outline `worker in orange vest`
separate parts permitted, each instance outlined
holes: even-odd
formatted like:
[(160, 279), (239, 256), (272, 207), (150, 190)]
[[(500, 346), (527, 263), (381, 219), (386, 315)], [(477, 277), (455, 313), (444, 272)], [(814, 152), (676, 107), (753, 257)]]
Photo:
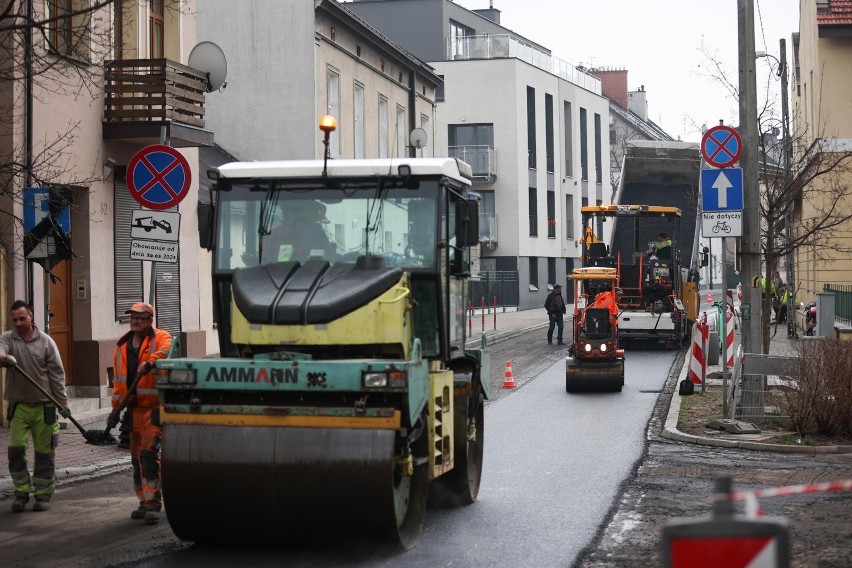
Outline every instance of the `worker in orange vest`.
[[(153, 327), (154, 308), (151, 304), (139, 302), (135, 304), (124, 313), (130, 314), (130, 331), (119, 339), (114, 351), (114, 365), (115, 373), (112, 406), (116, 409), (128, 395), (128, 389), (136, 377), (141, 374), (134, 393), (130, 393), (128, 406), (131, 410), (133, 427), (130, 438), (131, 459), (135, 491), (139, 501), (139, 507), (130, 514), (132, 519), (144, 520), (151, 525), (160, 521), (162, 505), (160, 466), (160, 450), (162, 435), (159, 400), (156, 388), (156, 378), (153, 370), (156, 361), (167, 357), (172, 343), (170, 332)], [(119, 418), (111, 416), (107, 426), (116, 427)]]
[[(611, 326), (616, 326), (619, 312), (619, 303), (623, 295), (623, 292), (621, 288), (616, 288), (614, 293), (610, 290), (605, 291), (597, 294), (593, 303), (588, 308), (603, 308), (608, 310), (610, 315), (609, 321)], [(585, 325), (585, 321), (583, 321), (583, 325)]]

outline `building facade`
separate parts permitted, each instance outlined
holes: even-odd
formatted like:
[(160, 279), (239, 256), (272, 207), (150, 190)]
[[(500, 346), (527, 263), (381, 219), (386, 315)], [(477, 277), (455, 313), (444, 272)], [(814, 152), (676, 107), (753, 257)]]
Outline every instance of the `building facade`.
[[(430, 67), (406, 52), (334, 0), (287, 2), (268, 0), (235, 4), (228, 0), (199, 0), (198, 24), (200, 37), (220, 45), (228, 57), (228, 87), (215, 99), (208, 102), (206, 118), (217, 133), (217, 144), (244, 160), (303, 159), (322, 158), (324, 149), (318, 123), (325, 114), (335, 116), (338, 125), (329, 142), (330, 158), (377, 158), (433, 155), (435, 119), (435, 93), (441, 81)], [(424, 129), (428, 141), (416, 149), (410, 142), (412, 129)], [(220, 17), (227, 11), (229, 18)]]
[[(510, 285), (518, 297), (510, 299), (505, 285), (497, 289), (507, 296), (505, 303), (516, 303), (521, 308), (540, 308), (554, 283), (564, 283), (579, 254), (580, 223), (579, 208), (585, 204), (609, 203), (609, 103), (602, 94), (600, 80), (553, 56), (548, 49), (501, 26), (498, 9), (471, 11), (447, 0), (356, 0), (345, 5), (413, 54), (429, 62), (444, 79), (444, 90), (438, 96), (437, 146), (442, 155), (457, 157), (473, 165), (475, 191), (480, 194), (481, 280), (498, 281), (510, 273), (518, 276)], [(490, 304), (493, 293), (482, 293)]]
[[(794, 161), (799, 171), (794, 173), (800, 180), (812, 178), (811, 168), (835, 161), (841, 162), (830, 173), (812, 179), (795, 208), (793, 231), (809, 230), (824, 217), (823, 211), (832, 204), (840, 211), (849, 211), (852, 206), (852, 195), (848, 190), (852, 185), (852, 101), (849, 96), (852, 73), (852, 5), (848, 2), (829, 0), (809, 0), (801, 2), (799, 33), (793, 36), (793, 54), (790, 72), (790, 86), (792, 105), (792, 128)], [(846, 250), (837, 251), (815, 246), (803, 246), (796, 251), (794, 261), (796, 282), (799, 287), (798, 300), (809, 301), (828, 284), (848, 285), (852, 280), (852, 225), (852, 220), (843, 225), (821, 233), (820, 238)], [(839, 191), (844, 196), (838, 201)]]
[[(33, 10), (31, 28), (24, 25), (0, 39), (0, 169), (5, 173), (0, 181), (0, 323), (8, 329), (8, 305), (17, 298), (33, 303), (37, 327), (50, 333), (59, 345), (76, 411), (109, 406), (113, 348), (118, 337), (128, 331), (126, 309), (134, 302), (151, 301), (156, 307), (156, 325), (182, 338), (185, 353), (203, 355), (216, 348), (207, 342), (211, 335), (209, 259), (199, 253), (196, 216), (198, 147), (212, 145), (214, 135), (204, 124), (205, 73), (185, 65), (196, 41), (194, 0), (119, 1), (98, 8), (97, 3), (75, 0), (69, 3), (12, 1), (10, 8), (22, 25), (27, 19), (27, 8)], [(170, 226), (169, 237), (176, 246), (177, 258), (162, 263), (143, 260), (134, 254), (133, 217), (143, 207), (130, 196), (126, 168), (136, 153), (151, 144), (166, 144), (186, 160), (181, 185), (186, 197), (168, 212), (179, 214), (180, 226)], [(28, 45), (33, 53), (32, 66), (22, 65)]]

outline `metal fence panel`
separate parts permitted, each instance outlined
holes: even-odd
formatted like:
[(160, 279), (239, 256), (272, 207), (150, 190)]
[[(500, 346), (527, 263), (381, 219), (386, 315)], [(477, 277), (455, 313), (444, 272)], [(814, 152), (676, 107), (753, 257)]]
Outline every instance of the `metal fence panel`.
[(469, 284), (469, 300), (474, 308), (480, 308), (483, 298), (487, 307), (492, 307), (496, 301), (496, 306), (519, 306), (518, 271), (488, 271), (481, 273), (479, 280), (470, 279)]

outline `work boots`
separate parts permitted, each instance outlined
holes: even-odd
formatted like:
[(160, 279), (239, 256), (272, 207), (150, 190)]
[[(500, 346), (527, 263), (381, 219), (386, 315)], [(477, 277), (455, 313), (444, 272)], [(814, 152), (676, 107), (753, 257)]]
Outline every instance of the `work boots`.
[(49, 510), (49, 500), (44, 498), (37, 497), (35, 503), (33, 507), (33, 511), (37, 512), (41, 512)]
[(11, 507), (11, 511), (15, 513), (19, 513), (24, 511), (29, 500), (29, 495), (16, 493), (15, 498), (13, 502)]
[(147, 513), (145, 506), (140, 505), (137, 509), (133, 510), (131, 514), (131, 519), (137, 520), (141, 520), (145, 519), (146, 511)]
[(131, 519), (138, 520), (143, 520), (149, 524), (155, 524), (159, 522), (161, 517), (161, 511), (147, 508), (143, 505), (141, 505), (131, 513)]

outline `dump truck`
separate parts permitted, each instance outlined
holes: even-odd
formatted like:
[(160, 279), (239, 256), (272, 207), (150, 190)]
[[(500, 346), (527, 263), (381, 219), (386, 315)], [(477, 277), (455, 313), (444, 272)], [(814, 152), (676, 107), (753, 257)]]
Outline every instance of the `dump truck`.
[(158, 362), (162, 425), (162, 488), (167, 518), (177, 537), (192, 542), (287, 542), (306, 538), (379, 537), (410, 547), (416, 542), (428, 503), (470, 504), (477, 500), (484, 450), (484, 401), (488, 396), (490, 363), (484, 337), (467, 347), (465, 303), (472, 247), (478, 246), (478, 203), (470, 189), (471, 167), (452, 158), (230, 162), (211, 171), (213, 203), (199, 207), (201, 243), (212, 251), (214, 303), (221, 353), (216, 358), (171, 358)]
[(618, 320), (607, 308), (595, 305), (596, 295), (609, 292), (614, 299), (618, 277), (616, 268), (606, 267), (574, 268), (569, 278), (572, 282), (574, 293), (572, 327), (572, 340), (566, 360), (566, 392), (607, 391), (621, 392), (624, 382), (624, 367), (625, 361), (624, 350), (618, 347)]
[[(591, 258), (581, 255), (580, 266), (612, 266), (619, 270), (621, 286), (624, 290), (625, 311), (619, 321), (619, 337), (622, 344), (635, 348), (641, 345), (655, 344), (676, 348), (688, 340), (699, 309), (697, 274), (699, 270), (699, 218), (698, 214), (701, 159), (699, 144), (676, 141), (629, 140), (625, 144), (620, 173), (612, 201), (615, 208), (601, 213), (586, 209), (584, 220), (587, 227), (596, 237), (583, 239), (595, 249)], [(651, 263), (650, 242), (657, 241), (660, 232), (666, 232), (673, 242), (672, 259), (658, 259), (660, 263)], [(669, 287), (663, 280), (672, 282)], [(591, 244), (597, 239), (600, 244)]]

